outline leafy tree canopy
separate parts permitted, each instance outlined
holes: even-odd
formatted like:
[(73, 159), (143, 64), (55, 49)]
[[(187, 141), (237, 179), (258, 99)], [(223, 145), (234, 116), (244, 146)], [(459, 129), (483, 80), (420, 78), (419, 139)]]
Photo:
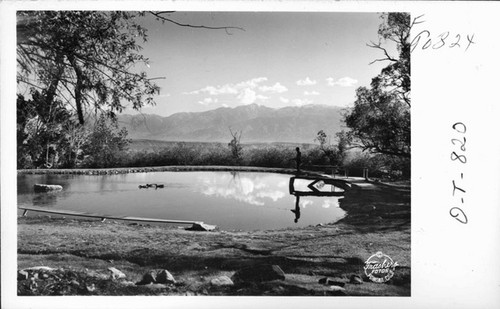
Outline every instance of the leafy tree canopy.
[[(380, 41), (376, 43), (372, 43), (368, 46), (381, 50), (384, 54), (383, 58), (377, 59), (372, 62), (383, 61), (390, 63), (383, 69), (380, 74), (373, 78), (370, 87), (361, 87), (357, 89), (354, 107), (345, 115), (344, 120), (347, 126), (351, 129), (349, 136), (352, 144), (370, 152), (396, 156), (409, 159), (411, 153), (410, 144), (410, 113), (411, 99), (410, 94), (411, 90), (410, 73), (410, 15), (406, 13), (389, 13), (381, 15), (383, 20), (378, 32)], [(387, 49), (383, 47), (382, 42), (392, 41), (397, 45), (398, 57), (390, 55)]]
[(124, 102), (131, 103), (134, 109), (139, 109), (145, 104), (154, 104), (153, 95), (159, 92), (159, 88), (147, 77), (145, 72), (137, 72), (132, 69), (138, 63), (147, 64), (148, 59), (139, 53), (141, 48), (138, 42), (147, 40), (147, 30), (138, 24), (137, 19), (144, 13), (93, 11), (24, 11), (18, 13), (18, 30), (17, 53), (18, 70), (17, 79), (20, 86), (31, 87), (39, 89), (44, 101), (49, 105), (56, 99), (64, 101), (75, 110), (80, 123), (84, 124), (86, 108), (92, 108), (97, 111), (104, 111), (112, 118), (124, 109)]

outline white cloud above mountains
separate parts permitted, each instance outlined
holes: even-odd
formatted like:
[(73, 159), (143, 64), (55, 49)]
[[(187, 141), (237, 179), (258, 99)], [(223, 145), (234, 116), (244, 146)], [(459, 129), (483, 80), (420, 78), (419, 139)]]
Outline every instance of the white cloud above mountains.
[[(270, 98), (257, 92), (259, 91), (269, 93), (282, 93), (288, 91), (286, 87), (278, 82), (273, 85), (261, 85), (268, 80), (267, 77), (258, 77), (238, 83), (230, 83), (219, 86), (209, 86), (190, 92), (185, 92), (182, 94), (192, 95), (207, 94), (212, 96), (223, 95), (235, 95), (239, 102), (244, 105), (251, 104), (257, 101), (263, 101)], [(197, 102), (204, 105), (216, 103), (217, 99), (211, 100), (205, 98), (204, 100)]]
[(201, 89), (189, 92), (185, 92), (182, 94), (203, 94), (203, 93), (211, 95), (233, 94), (237, 94), (246, 89), (255, 89), (261, 82), (267, 81), (267, 77), (259, 77), (244, 81), (236, 84), (230, 83), (220, 86), (207, 86)]
[(317, 82), (316, 80), (312, 80), (308, 77), (307, 77), (303, 80), (298, 80), (296, 83), (297, 85), (302, 86), (308, 86), (317, 84)]
[(289, 103), (290, 100), (288, 98), (280, 97), (279, 100), (283, 103)]
[(213, 98), (209, 97), (210, 98), (206, 98), (200, 101), (198, 101), (198, 103), (204, 105), (208, 105), (213, 104), (218, 102), (218, 99), (217, 98)]
[(307, 96), (315, 96), (320, 95), (320, 93), (316, 91), (304, 91), (304, 95)]
[(354, 79), (350, 77), (343, 77), (337, 80), (336, 81), (333, 77), (329, 77), (326, 79), (328, 86), (335, 86), (337, 85), (343, 87), (351, 87), (358, 83), (358, 80)]
[[(184, 92), (185, 95), (203, 95), (206, 97), (198, 99), (198, 103), (205, 106), (212, 105), (221, 105), (224, 101), (228, 102), (237, 102), (241, 105), (247, 105), (267, 101), (271, 104), (277, 100), (282, 104), (300, 106), (314, 103), (311, 97), (316, 97), (320, 96), (320, 92), (311, 87), (301, 93), (306, 98), (288, 98), (282, 95), (290, 90), (287, 87), (279, 82), (269, 83), (267, 77), (257, 77), (248, 80), (236, 83), (228, 83), (223, 85), (209, 86), (190, 92)], [(326, 78), (326, 82), (327, 86), (351, 87), (357, 84), (357, 80), (347, 76), (337, 79), (330, 77)], [(307, 77), (304, 79), (296, 81), (297, 87), (317, 85), (318, 81)], [(220, 102), (217, 96), (222, 96), (224, 95), (228, 96)], [(298, 90), (296, 85), (292, 92)]]
[(237, 97), (237, 99), (239, 99), (241, 104), (246, 105), (251, 104), (259, 100), (263, 101), (268, 99), (268, 97), (262, 95), (258, 95), (254, 90), (247, 88), (246, 88), (241, 91)]
[(313, 101), (309, 99), (294, 99), (290, 101), (297, 106), (301, 106), (311, 104), (313, 103)]
[(278, 82), (272, 86), (268, 86), (264, 85), (259, 87), (259, 91), (260, 90), (264, 92), (278, 93), (282, 93), (287, 91), (289, 90)]

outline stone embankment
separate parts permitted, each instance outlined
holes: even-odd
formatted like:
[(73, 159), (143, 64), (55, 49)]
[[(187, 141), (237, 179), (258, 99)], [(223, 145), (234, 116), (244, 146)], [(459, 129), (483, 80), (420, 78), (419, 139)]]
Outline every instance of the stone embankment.
[[(175, 171), (228, 171), (251, 172), (261, 172), (276, 173), (293, 174), (297, 171), (295, 169), (273, 168), (258, 167), (238, 166), (161, 166), (159, 167), (135, 167), (113, 168), (91, 169), (25, 169), (17, 170), (18, 174), (65, 174), (88, 175), (109, 175), (116, 174), (139, 173)], [(305, 175), (310, 173), (301, 173)]]

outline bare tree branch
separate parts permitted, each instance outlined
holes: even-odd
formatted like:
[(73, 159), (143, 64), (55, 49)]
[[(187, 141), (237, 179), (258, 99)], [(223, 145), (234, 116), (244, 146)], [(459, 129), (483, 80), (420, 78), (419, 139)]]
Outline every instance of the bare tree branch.
[(370, 62), (370, 64), (374, 63), (378, 61), (388, 61), (397, 62), (398, 60), (390, 56), (385, 48), (381, 47), (381, 43), (379, 43), (377, 44), (372, 41), (371, 40), (370, 44), (365, 44), (369, 47), (379, 49), (383, 51), (386, 57), (386, 58), (379, 59), (373, 60), (375, 61)]
[(158, 19), (165, 22), (169, 22), (179, 26), (193, 28), (197, 28), (213, 30), (225, 30), (228, 35), (232, 35), (233, 34), (228, 31), (231, 30), (236, 30), (245, 31), (245, 29), (240, 27), (230, 26), (222, 26), (216, 27), (201, 25), (184, 24), (171, 19), (161, 15), (167, 13), (171, 13), (173, 12), (164, 11), (158, 12), (150, 11), (149, 13), (156, 17)]

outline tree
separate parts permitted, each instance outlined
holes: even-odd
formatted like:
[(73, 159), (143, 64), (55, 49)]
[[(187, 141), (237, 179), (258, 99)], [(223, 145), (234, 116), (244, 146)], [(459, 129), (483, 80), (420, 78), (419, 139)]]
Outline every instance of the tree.
[(132, 103), (133, 109), (140, 109), (145, 103), (154, 104), (153, 95), (159, 92), (159, 88), (142, 72), (136, 72), (133, 68), (139, 61), (147, 65), (148, 59), (139, 53), (141, 48), (138, 41), (146, 42), (147, 38), (146, 30), (136, 22), (141, 13), (96, 11), (20, 11), (18, 15), (18, 39), (17, 44), (18, 84), (39, 89), (44, 101), (48, 104), (58, 99), (68, 104), (76, 111), (79, 123), (83, 124), (85, 120), (85, 109), (90, 108), (106, 112), (111, 117), (124, 109), (124, 102)]
[(18, 168), (51, 167), (58, 164), (56, 158), (59, 157), (60, 151), (65, 148), (60, 146), (63, 141), (59, 138), (65, 129), (64, 126), (70, 121), (71, 115), (65, 108), (63, 103), (59, 100), (55, 100), (49, 103), (45, 101), (45, 96), (37, 90), (33, 90), (31, 95), (33, 99), (27, 100), (22, 95), (18, 95), (17, 102), (17, 138), (18, 160)]
[(242, 135), (242, 131), (240, 131), (238, 136), (238, 131), (234, 132), (233, 132), (230, 127), (229, 130), (233, 138), (232, 139), (228, 145), (229, 149), (230, 148), (233, 160), (238, 163), (241, 163), (242, 157), (242, 147), (240, 141)]
[[(410, 16), (406, 13), (389, 13), (382, 16), (383, 21), (379, 29), (379, 42), (369, 44), (370, 47), (382, 50), (384, 54), (383, 58), (377, 59), (372, 62), (384, 61), (389, 63), (377, 76), (373, 78), (370, 87), (359, 87), (356, 91), (356, 100), (353, 107), (344, 117), (344, 121), (350, 129), (348, 136), (352, 145), (371, 152), (405, 158), (409, 158), (411, 153), (410, 142), (410, 112), (411, 100), (410, 93), (411, 89), (410, 74)], [(386, 48), (382, 47), (382, 42), (391, 41), (397, 45), (398, 57), (391, 55)]]
[(108, 119), (102, 114), (96, 122), (85, 146), (84, 151), (86, 155), (84, 165), (95, 168), (98, 167), (111, 167), (120, 165), (120, 160), (130, 141), (126, 138), (128, 134), (125, 128), (119, 130), (115, 122)]
[(330, 145), (329, 138), (326, 133), (321, 129), (317, 134), (315, 140), (320, 143), (319, 148), (323, 154), (324, 157), (328, 158), (329, 163), (332, 165), (338, 165), (342, 164), (342, 162), (345, 156), (345, 143), (339, 138), (339, 134), (337, 137), (339, 141), (337, 145)]
[(67, 168), (72, 168), (76, 167), (82, 163), (84, 156), (84, 152), (83, 150), (88, 140), (90, 133), (86, 126), (82, 126), (75, 123), (71, 121), (67, 121), (63, 127), (64, 129), (62, 137), (64, 144), (65, 154), (62, 160), (62, 165)]

